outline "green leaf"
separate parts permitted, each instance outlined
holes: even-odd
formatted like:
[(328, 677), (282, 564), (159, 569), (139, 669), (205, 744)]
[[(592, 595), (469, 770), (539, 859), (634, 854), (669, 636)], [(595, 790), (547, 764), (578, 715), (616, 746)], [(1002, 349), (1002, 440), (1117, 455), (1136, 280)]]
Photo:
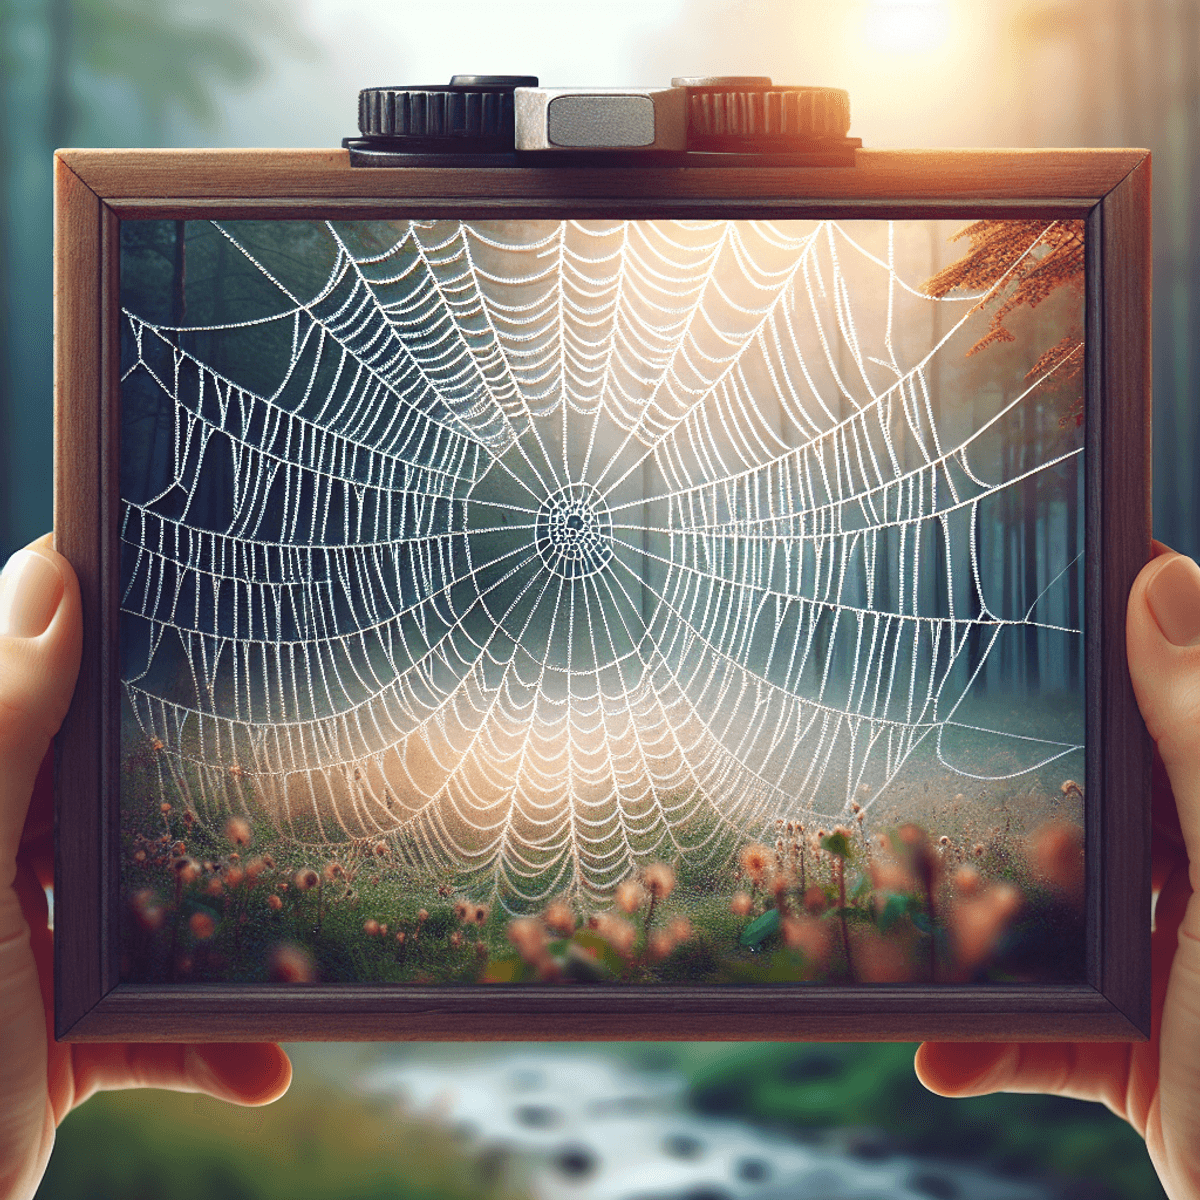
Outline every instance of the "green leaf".
[(830, 915), (848, 920), (862, 922), (870, 922), (870, 915), (863, 909), (848, 906), (834, 909)]
[(622, 975), (626, 964), (609, 942), (591, 930), (583, 929), (576, 933), (572, 940), (577, 949), (586, 954), (613, 976)]
[(893, 893), (888, 895), (887, 900), (878, 920), (878, 929), (885, 934), (908, 910), (909, 898), (903, 895)]
[(481, 975), (481, 983), (513, 983), (524, 982), (532, 976), (532, 968), (516, 954), (490, 960)]
[(822, 847), (830, 853), (845, 860), (852, 857), (853, 851), (848, 837), (843, 832), (835, 832), (822, 839)]
[(910, 910), (909, 915), (917, 929), (924, 933), (929, 934), (933, 934), (933, 927), (927, 914), (918, 910)]
[(749, 948), (756, 948), (769, 937), (777, 933), (779, 929), (781, 919), (779, 909), (772, 907), (747, 925), (740, 936), (740, 944)]

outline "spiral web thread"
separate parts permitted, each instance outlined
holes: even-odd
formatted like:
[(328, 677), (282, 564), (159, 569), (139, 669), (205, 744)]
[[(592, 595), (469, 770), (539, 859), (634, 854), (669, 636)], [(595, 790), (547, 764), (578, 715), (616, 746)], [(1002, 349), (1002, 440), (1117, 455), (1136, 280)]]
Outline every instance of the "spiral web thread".
[[(298, 296), (232, 223), (212, 227), (279, 296), (274, 311), (251, 320), (174, 329), (126, 311), (124, 380), (159, 389), (174, 445), (159, 491), (123, 507), (126, 696), (143, 738), (154, 744), (161, 783), (211, 820), (230, 810), (269, 814), (283, 835), (309, 844), (385, 838), (419, 870), (468, 876), (518, 910), (567, 889), (598, 899), (645, 858), (714, 854), (724, 835), (753, 836), (779, 815), (839, 816), (856, 796), (870, 807), (918, 746), (932, 743), (943, 766), (973, 779), (989, 776), (976, 763), (953, 763), (942, 740), (954, 730), (1028, 751), (1019, 770), (1035, 769), (1080, 747), (964, 725), (954, 714), (1006, 629), (1077, 638), (1052, 595), (1057, 576), (1028, 611), (1011, 612), (990, 592), (977, 538), (977, 510), (1030, 472), (1000, 477), (988, 439), (1044, 382), (1022, 382), (974, 424), (931, 401), (930, 376), (981, 298), (929, 299), (896, 268), (898, 227), (885, 222), (574, 221), (463, 223), (330, 223), (323, 228), (333, 266), (317, 295)], [(253, 391), (204, 361), (203, 345), (252, 334), (280, 348), (275, 389)], [(909, 336), (937, 304), (948, 317), (944, 334)], [(1030, 468), (1041, 473), (1082, 452), (1074, 444)], [(217, 518), (209, 497), (220, 486), (228, 493)]]

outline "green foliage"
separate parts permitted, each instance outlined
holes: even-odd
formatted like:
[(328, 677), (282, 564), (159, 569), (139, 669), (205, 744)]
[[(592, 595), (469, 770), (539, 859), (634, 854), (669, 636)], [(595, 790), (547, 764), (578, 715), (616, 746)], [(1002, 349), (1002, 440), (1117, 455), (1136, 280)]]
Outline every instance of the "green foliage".
[(996, 1095), (953, 1101), (925, 1091), (912, 1070), (914, 1046), (857, 1044), (781, 1045), (679, 1047), (669, 1062), (687, 1075), (692, 1103), (706, 1113), (744, 1116), (771, 1126), (795, 1131), (866, 1125), (889, 1132), (901, 1146), (916, 1152), (971, 1160), (993, 1169), (1023, 1169), (1077, 1182), (1081, 1195), (1148, 1200), (1164, 1196), (1140, 1138), (1130, 1127), (1099, 1105), (1051, 1096)]
[(518, 1195), (502, 1180), (488, 1179), (487, 1163), (470, 1159), (442, 1127), (398, 1115), (390, 1105), (363, 1100), (342, 1089), (296, 1085), (285, 1099), (261, 1109), (238, 1109), (201, 1096), (141, 1090), (97, 1095), (70, 1115), (61, 1127), (37, 1200), (286, 1200), (320, 1196), (336, 1200), (499, 1200)]
[[(205, 124), (214, 125), (219, 117), (219, 94), (229, 87), (244, 87), (263, 74), (263, 49), (272, 42), (295, 56), (312, 56), (313, 48), (296, 30), (288, 6), (275, 0), (240, 0), (236, 5), (219, 0), (196, 3), (185, 0), (72, 0), (68, 7), (71, 29), (68, 41), (74, 56), (71, 105), (74, 127), (65, 131), (69, 142), (89, 141), (90, 81), (118, 79), (134, 92), (152, 128), (159, 126), (164, 115), (174, 108)], [(96, 130), (94, 137), (111, 140), (111, 132)]]
[(846, 833), (839, 830), (825, 837), (821, 843), (823, 849), (841, 859), (848, 860), (853, 856), (853, 849)]
[(748, 924), (742, 932), (739, 940), (741, 945), (750, 948), (756, 948), (768, 938), (776, 934), (779, 930), (781, 922), (781, 915), (778, 908), (770, 908)]

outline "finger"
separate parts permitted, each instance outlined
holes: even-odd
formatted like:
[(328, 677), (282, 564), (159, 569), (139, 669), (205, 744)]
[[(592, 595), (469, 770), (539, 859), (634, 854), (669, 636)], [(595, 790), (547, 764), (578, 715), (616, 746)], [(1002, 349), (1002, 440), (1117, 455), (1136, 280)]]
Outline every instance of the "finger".
[(18, 861), (27, 865), (33, 870), (43, 887), (52, 886), (54, 858), (53, 823), (54, 791), (54, 750), (52, 745), (44, 757), (35, 779), (28, 811), (18, 849)]
[(42, 539), (12, 556), (0, 576), (0, 887), (11, 885), (17, 847), (22, 834), (34, 781), (48, 748), (67, 711), (78, 671), (81, 645), (81, 613), (78, 585), (70, 565)]
[(1127, 608), (1126, 640), (1130, 673), (1140, 710), (1162, 759), (1175, 801), (1181, 832), (1191, 863), (1200, 865), (1200, 566), (1182, 555), (1165, 552), (1143, 567), (1132, 587)]
[[(257, 1106), (272, 1102), (286, 1093), (293, 1074), (289, 1058), (279, 1046), (271, 1043), (185, 1044), (77, 1044), (72, 1047), (73, 1094), (63, 1109), (75, 1106), (97, 1091), (145, 1087), (204, 1094), (239, 1105)], [(59, 1112), (60, 1098), (56, 1098), (56, 1115), (60, 1121), (66, 1112)]]
[(1126, 1098), (1130, 1074), (1129, 1046), (1123, 1043), (927, 1043), (919, 1046), (914, 1065), (919, 1081), (936, 1094), (953, 1097), (975, 1096), (997, 1092), (1054, 1094), (1104, 1103), (1113, 1111), (1126, 1117)]
[(993, 1085), (993, 1078), (1002, 1078), (1003, 1060), (1016, 1046), (999, 1043), (942, 1043), (926, 1042), (919, 1046), (914, 1061), (914, 1068), (920, 1082), (930, 1091), (945, 1097), (960, 1097), (986, 1094), (999, 1089)]

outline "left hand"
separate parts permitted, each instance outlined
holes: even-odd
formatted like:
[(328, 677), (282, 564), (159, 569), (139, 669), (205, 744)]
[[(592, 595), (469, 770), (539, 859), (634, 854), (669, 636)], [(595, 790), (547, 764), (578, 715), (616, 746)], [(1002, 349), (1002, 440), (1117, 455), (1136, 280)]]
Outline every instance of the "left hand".
[(53, 550), (49, 535), (11, 557), (0, 580), (0, 1200), (27, 1200), (34, 1195), (47, 1165), (57, 1126), (67, 1113), (98, 1090), (146, 1087), (205, 1093), (240, 1105), (266, 1104), (286, 1092), (291, 1076), (290, 1061), (277, 1045), (68, 1044), (55, 1042), (53, 1031), (53, 952), (45, 887), (53, 883), (53, 762), (50, 746), (70, 703), (80, 661), (81, 613), (78, 584), (69, 563)]

